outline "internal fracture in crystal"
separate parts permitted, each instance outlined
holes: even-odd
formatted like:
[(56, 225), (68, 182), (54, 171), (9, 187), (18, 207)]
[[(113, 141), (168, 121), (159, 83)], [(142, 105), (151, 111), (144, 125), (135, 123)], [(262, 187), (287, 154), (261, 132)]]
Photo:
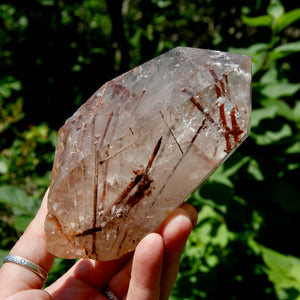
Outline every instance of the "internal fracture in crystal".
[(83, 105), (74, 114), (59, 131), (48, 201), (48, 212), (45, 224), (49, 251), (59, 257), (72, 258), (90, 258), (104, 261), (118, 258), (130, 251), (134, 250), (139, 241), (150, 232), (156, 231), (169, 214), (184, 201), (187, 196), (198, 188), (237, 147), (248, 136), (251, 95), (251, 58), (246, 56), (215, 51), (182, 47), (178, 47), (106, 83)]

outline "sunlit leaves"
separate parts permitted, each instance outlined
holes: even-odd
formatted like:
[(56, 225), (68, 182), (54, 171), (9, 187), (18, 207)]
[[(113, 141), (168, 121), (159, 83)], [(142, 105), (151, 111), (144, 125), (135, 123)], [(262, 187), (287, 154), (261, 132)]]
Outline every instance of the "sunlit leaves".
[[(57, 133), (43, 121), (58, 120), (57, 127), (74, 110), (69, 107), (74, 103), (80, 104), (100, 85), (114, 76), (115, 56), (111, 53), (120, 45), (112, 44), (120, 32), (126, 39), (127, 45), (123, 54), (128, 54), (128, 69), (179, 45), (225, 50), (251, 56), (253, 64), (253, 111), (251, 121), (251, 134), (242, 146), (208, 179), (206, 183), (189, 201), (195, 205), (199, 212), (199, 221), (188, 242), (183, 258), (178, 283), (171, 299), (274, 299), (299, 299), (299, 260), (295, 257), (300, 251), (296, 238), (300, 211), (299, 199), (300, 145), (300, 114), (298, 58), (300, 50), (299, 33), (300, 8), (296, 1), (237, 1), (228, 3), (223, 1), (173, 1), (169, 0), (131, 1), (124, 0), (121, 13), (124, 31), (114, 32), (106, 1), (91, 0), (75, 1), (34, 0), (30, 1), (11, 1), (0, 5), (0, 48), (1, 71), (6, 74), (0, 78), (0, 206), (2, 210), (0, 217), (0, 243), (3, 248), (9, 249), (36, 210), (39, 200), (49, 184)], [(61, 274), (67, 269), (67, 264), (61, 260), (55, 260), (54, 273)], [(125, 59), (124, 55), (116, 57), (118, 65)], [(0, 250), (0, 260), (7, 254), (7, 250)], [(23, 191), (16, 191), (15, 186), (21, 187)], [(55, 280), (55, 274), (49, 278)]]
[[(286, 149), (286, 153), (289, 154), (300, 154), (300, 141), (298, 141), (296, 142)], [(299, 168), (299, 165), (298, 166)]]
[(297, 8), (282, 15), (278, 18), (277, 17), (275, 25), (276, 27), (276, 31), (279, 32), (300, 19), (300, 8)]
[(23, 232), (30, 222), (35, 214), (37, 210), (38, 204), (34, 199), (30, 197), (23, 191), (15, 187), (11, 186), (0, 186), (0, 203), (9, 205), (13, 212), (14, 217), (13, 222), (14, 226), (18, 231)]
[(263, 26), (270, 27), (272, 23), (272, 19), (271, 16), (267, 15), (263, 15), (265, 16), (252, 17), (242, 16), (242, 20), (246, 25), (251, 26)]
[(151, 2), (156, 4), (159, 8), (165, 8), (171, 5), (172, 5), (172, 1), (168, 0), (152, 0)]
[[(262, 106), (266, 108), (264, 108), (255, 110), (253, 113), (254, 113), (254, 120), (260, 115), (262, 118), (261, 114), (266, 112), (265, 118), (273, 118), (276, 116), (275, 115), (283, 117), (287, 120), (290, 121), (297, 123), (300, 122), (300, 101), (295, 101), (294, 105), (293, 107), (283, 100), (279, 99), (266, 99), (261, 101)], [(253, 123), (252, 122), (253, 126), (258, 125)]]
[(275, 61), (278, 59), (280, 59), (293, 54), (298, 53), (300, 52), (300, 41), (295, 41), (297, 42), (285, 43), (287, 44), (282, 44), (274, 48), (270, 53), (270, 59)]
[(262, 171), (258, 163), (258, 162), (253, 159), (249, 162), (249, 163), (247, 171), (251, 175), (256, 179), (254, 180), (260, 181), (264, 181), (264, 179), (265, 179)]
[(284, 7), (279, 0), (271, 0), (267, 10), (267, 15), (258, 16), (256, 17), (249, 17), (246, 15), (242, 15), (242, 20), (246, 25), (256, 27), (263, 26), (268, 27), (276, 33), (278, 33), (287, 27), (295, 22), (300, 19), (300, 9), (298, 8), (285, 13)]
[(0, 35), (3, 39), (2, 33), (1, 35), (1, 30), (9, 30), (9, 31), (18, 29), (22, 31), (25, 30), (28, 25), (29, 21), (27, 17), (17, 10), (16, 7), (10, 4), (0, 4), (0, 17), (4, 22), (4, 26), (2, 29), (0, 26)]
[(278, 131), (267, 130), (262, 134), (257, 134), (253, 133), (251, 134), (252, 136), (255, 140), (257, 145), (262, 145), (260, 146), (273, 144), (279, 142), (285, 138), (287, 138), (291, 136), (292, 135), (292, 131), (290, 126), (288, 124), (284, 124)]
[(262, 94), (267, 97), (273, 99), (279, 98), (283, 96), (291, 96), (295, 94), (296, 92), (300, 90), (300, 83), (298, 84), (297, 82), (297, 84), (285, 82), (278, 82), (275, 84), (271, 84), (267, 86), (264, 87), (261, 91)]
[(271, 106), (267, 108), (259, 108), (252, 111), (251, 122), (251, 128), (256, 127), (259, 125), (260, 121), (267, 119), (272, 119), (276, 116), (277, 110), (277, 108), (272, 106)]
[(255, 249), (256, 253), (261, 255), (264, 262), (266, 266), (265, 271), (268, 275), (269, 280), (274, 284), (276, 293), (278, 299), (282, 300), (289, 299), (300, 299), (300, 259), (294, 256), (290, 255), (283, 254), (261, 245), (256, 242), (251, 241), (250, 246)]
[(267, 11), (268, 15), (272, 17), (272, 18), (276, 20), (277, 19), (283, 15), (285, 11), (284, 7), (279, 0), (271, 0), (269, 5), (267, 9)]
[(6, 76), (8, 77), (1, 78), (0, 81), (0, 100), (1, 102), (3, 98), (8, 98), (12, 96), (13, 91), (20, 91), (22, 87), (21, 82), (15, 78), (11, 76)]
[(4, 131), (11, 126), (11, 124), (15, 123), (22, 119), (24, 115), (23, 111), (23, 102), (21, 98), (17, 98), (13, 103), (7, 99), (11, 98), (14, 93), (20, 91), (22, 87), (20, 81), (11, 76), (9, 76), (0, 79), (0, 135)]
[[(247, 240), (247, 247), (256, 253), (257, 257), (262, 257), (263, 265), (256, 264), (255, 273), (260, 274), (265, 273), (274, 286), (278, 299), (296, 299), (300, 295), (298, 278), (293, 271), (293, 267), (298, 268), (298, 258), (284, 255), (258, 244), (255, 240), (270, 226), (271, 230), (277, 226), (294, 217), (300, 210), (298, 185), (296, 184), (300, 169), (299, 157), (300, 151), (299, 139), (300, 101), (295, 98), (300, 89), (300, 84), (287, 78), (282, 65), (282, 58), (287, 59), (300, 51), (299, 41), (282, 43), (278, 34), (285, 28), (298, 20), (298, 9), (286, 13), (283, 5), (278, 0), (270, 1), (266, 14), (259, 16), (250, 16), (250, 10), (243, 9), (246, 14), (242, 18), (243, 22), (249, 26), (258, 27), (266, 27), (270, 29), (270, 36), (266, 37), (266, 43), (256, 43), (246, 48), (229, 48), (233, 52), (252, 56), (254, 80), (253, 84), (254, 96), (253, 101), (254, 107), (251, 119), (251, 132), (246, 146), (242, 145), (243, 153), (249, 155), (234, 163), (226, 163), (220, 167), (195, 196), (196, 203), (202, 204), (204, 208), (209, 207), (218, 215), (220, 219), (224, 218), (227, 230), (233, 233), (232, 237), (233, 241)], [(207, 239), (211, 243), (213, 236), (206, 238), (211, 233), (212, 224), (218, 228), (222, 224), (208, 217), (205, 222), (199, 222), (199, 230), (203, 225), (203, 240), (199, 239), (199, 244)], [(222, 259), (220, 255), (212, 259), (212, 269), (216, 268)], [(275, 212), (277, 217), (275, 222), (269, 222)], [(211, 270), (209, 265), (201, 255), (207, 269)], [(247, 146), (251, 146), (251, 151), (247, 152)], [(252, 209), (252, 217), (248, 215)], [(239, 176), (244, 179), (238, 181)], [(202, 252), (209, 256), (209, 252)], [(271, 241), (269, 243), (277, 244)]]

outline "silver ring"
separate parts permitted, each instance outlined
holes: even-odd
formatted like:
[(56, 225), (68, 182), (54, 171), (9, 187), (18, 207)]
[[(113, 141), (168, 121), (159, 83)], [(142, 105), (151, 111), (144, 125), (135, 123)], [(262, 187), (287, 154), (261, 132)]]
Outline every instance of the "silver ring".
[(35, 273), (37, 275), (44, 281), (46, 281), (48, 274), (43, 268), (29, 260), (18, 256), (13, 255), (9, 255), (4, 258), (4, 263), (9, 262), (14, 263), (26, 268), (31, 271)]
[(119, 298), (107, 287), (106, 286), (105, 290), (102, 291), (103, 295), (109, 299), (110, 300), (119, 300)]

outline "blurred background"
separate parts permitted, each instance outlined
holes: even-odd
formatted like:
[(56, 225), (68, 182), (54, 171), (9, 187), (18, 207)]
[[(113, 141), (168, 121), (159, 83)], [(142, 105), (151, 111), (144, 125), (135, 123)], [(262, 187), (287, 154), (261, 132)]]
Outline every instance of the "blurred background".
[[(275, 0), (196, 0), (192, 1), (182, 0), (45, 0), (9, 1), (1, 0), (0, 5), (0, 251), (1, 261), (32, 219), (49, 184), (58, 130), (67, 118), (105, 82), (130, 69), (176, 46), (186, 46), (221, 50), (250, 55), (253, 62), (253, 108), (250, 137), (245, 142), (188, 201), (199, 210), (199, 221), (189, 240), (182, 259), (180, 272), (171, 299), (300, 299), (300, 245), (299, 241), (300, 213), (300, 72), (300, 5), (294, 0), (279, 1)], [(47, 284), (49, 284), (73, 262), (57, 258)]]

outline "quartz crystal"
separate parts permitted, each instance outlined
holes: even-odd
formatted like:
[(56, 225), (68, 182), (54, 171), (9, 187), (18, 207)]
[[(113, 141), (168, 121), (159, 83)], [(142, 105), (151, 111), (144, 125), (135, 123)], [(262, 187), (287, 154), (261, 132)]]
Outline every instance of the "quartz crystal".
[(150, 232), (156, 231), (169, 214), (177, 207), (181, 205), (185, 198), (202, 184), (248, 135), (251, 95), (251, 59), (247, 56), (216, 51), (179, 47), (137, 67), (105, 84), (69, 118), (59, 132), (48, 200), (48, 211), (45, 226), (49, 251), (59, 257), (72, 258), (88, 258), (105, 261), (118, 258), (130, 251), (134, 250), (139, 241)]

